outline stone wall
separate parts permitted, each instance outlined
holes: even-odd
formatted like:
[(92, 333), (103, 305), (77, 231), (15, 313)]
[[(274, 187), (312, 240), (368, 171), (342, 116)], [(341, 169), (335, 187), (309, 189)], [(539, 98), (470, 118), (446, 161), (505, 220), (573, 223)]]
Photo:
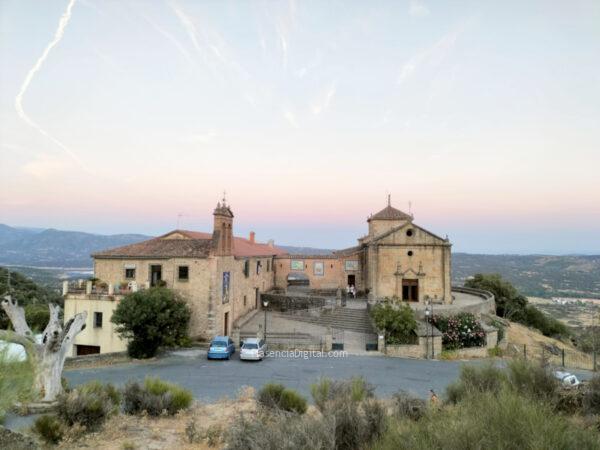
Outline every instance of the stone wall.
[[(348, 283), (348, 275), (354, 275), (355, 279), (355, 286), (358, 291), (364, 291), (364, 286), (362, 275), (360, 254), (352, 255), (337, 256), (331, 255), (316, 255), (312, 256), (300, 255), (285, 255), (276, 257), (274, 261), (276, 274), (276, 279), (275, 283), (277, 287), (283, 288), (287, 288), (287, 279), (290, 273), (301, 273), (308, 277), (310, 288), (320, 290), (335, 290), (339, 288), (344, 289)], [(346, 260), (351, 261), (359, 261), (358, 270), (354, 271), (346, 271)], [(303, 270), (292, 270), (291, 265), (293, 261), (303, 261)], [(323, 264), (324, 270), (322, 275), (315, 271), (315, 264)]]
[(266, 293), (261, 296), (269, 302), (268, 310), (280, 311), (295, 310), (300, 309), (300, 310), (312, 308), (319, 308), (325, 306), (327, 302), (325, 298), (314, 296), (297, 296), (282, 294)]

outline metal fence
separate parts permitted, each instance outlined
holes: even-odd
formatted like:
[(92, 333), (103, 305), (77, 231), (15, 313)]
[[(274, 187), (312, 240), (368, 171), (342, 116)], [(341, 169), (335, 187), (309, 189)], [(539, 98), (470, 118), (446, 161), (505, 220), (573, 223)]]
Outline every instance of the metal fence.
[(521, 346), (515, 346), (514, 349), (517, 355), (529, 360), (538, 361), (543, 364), (548, 364), (557, 367), (597, 371), (597, 353), (589, 354), (567, 348), (555, 346), (537, 345), (528, 345), (524, 344)]

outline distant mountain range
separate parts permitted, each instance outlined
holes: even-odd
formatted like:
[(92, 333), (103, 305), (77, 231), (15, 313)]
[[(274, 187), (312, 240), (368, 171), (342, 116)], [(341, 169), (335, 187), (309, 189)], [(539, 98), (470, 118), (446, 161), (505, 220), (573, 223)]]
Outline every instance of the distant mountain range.
[(83, 268), (92, 266), (91, 253), (104, 249), (125, 245), (151, 238), (149, 236), (134, 234), (101, 235), (72, 231), (65, 231), (53, 229), (37, 229), (12, 227), (0, 223), (0, 265), (21, 265), (41, 267), (78, 267)]
[[(572, 255), (558, 256), (536, 255), (488, 255), (452, 253), (452, 274), (454, 283), (462, 284), (466, 278), (476, 273), (499, 273), (514, 284), (526, 295), (545, 297), (587, 297), (600, 298), (600, 256), (586, 256)], [(141, 241), (152, 237), (138, 234), (100, 235), (82, 232), (14, 227), (0, 224), (0, 265), (58, 268), (92, 268), (92, 262), (90, 254), (97, 251)], [(278, 246), (292, 254), (330, 254), (332, 250), (307, 247)], [(38, 278), (39, 271), (29, 271), (28, 275)]]

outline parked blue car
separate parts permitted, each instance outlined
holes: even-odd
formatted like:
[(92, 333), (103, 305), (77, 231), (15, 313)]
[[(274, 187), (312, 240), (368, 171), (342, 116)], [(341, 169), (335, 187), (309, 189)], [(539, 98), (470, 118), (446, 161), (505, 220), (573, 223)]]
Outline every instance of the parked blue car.
[(229, 359), (231, 355), (235, 353), (235, 346), (231, 338), (227, 336), (216, 336), (211, 342), (207, 356), (208, 359)]

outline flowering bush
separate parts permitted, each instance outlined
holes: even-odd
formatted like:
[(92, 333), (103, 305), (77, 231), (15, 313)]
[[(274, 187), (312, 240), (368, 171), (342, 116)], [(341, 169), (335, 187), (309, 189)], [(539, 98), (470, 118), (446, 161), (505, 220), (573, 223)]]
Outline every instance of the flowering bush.
[(455, 349), (471, 347), (480, 347), (486, 345), (486, 336), (484, 331), (481, 326), (477, 321), (474, 315), (470, 313), (462, 313), (455, 316), (434, 316), (432, 320), (435, 327), (442, 332), (442, 340), (443, 348), (452, 350)]

